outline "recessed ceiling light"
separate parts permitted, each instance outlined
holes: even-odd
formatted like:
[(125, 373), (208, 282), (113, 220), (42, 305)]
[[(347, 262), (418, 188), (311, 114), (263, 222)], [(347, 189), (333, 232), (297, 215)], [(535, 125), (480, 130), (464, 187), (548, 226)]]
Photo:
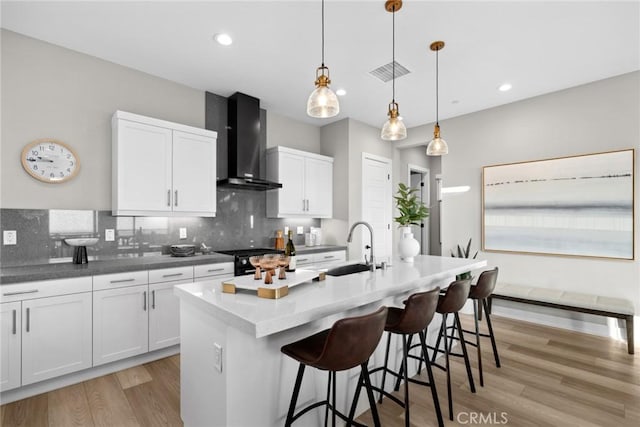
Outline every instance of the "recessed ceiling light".
[(345, 89), (339, 89), (336, 91), (336, 95), (341, 96), (345, 96), (347, 92), (346, 91)]
[(509, 91), (512, 87), (513, 86), (509, 83), (503, 83), (503, 84), (499, 86), (498, 90), (502, 92), (504, 92)]
[(214, 40), (220, 44), (220, 45), (227, 46), (231, 45), (233, 41), (230, 35), (225, 33), (219, 33), (214, 35)]

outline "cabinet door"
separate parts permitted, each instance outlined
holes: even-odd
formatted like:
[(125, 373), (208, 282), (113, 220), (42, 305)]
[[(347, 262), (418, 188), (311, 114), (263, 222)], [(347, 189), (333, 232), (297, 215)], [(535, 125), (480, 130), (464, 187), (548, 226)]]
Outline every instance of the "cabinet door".
[(95, 366), (148, 352), (148, 285), (136, 286), (98, 291), (94, 291), (93, 296), (94, 315), (93, 320), (93, 360)]
[(306, 214), (316, 218), (332, 218), (333, 185), (333, 163), (308, 157), (305, 161), (305, 171), (304, 175), (305, 185), (305, 195), (307, 202), (307, 209)]
[(185, 283), (192, 283), (192, 279), (154, 284), (149, 285), (150, 298), (149, 305), (149, 351), (155, 350), (180, 343), (180, 331), (179, 320), (180, 316), (179, 307), (179, 298), (174, 294), (173, 289), (174, 285)]
[(21, 302), (14, 302), (0, 304), (0, 391), (5, 391), (20, 386), (21, 382)]
[(119, 119), (117, 123), (117, 129), (114, 133), (114, 145), (113, 172), (114, 176), (113, 199), (113, 208), (116, 214), (151, 213), (171, 212), (173, 194), (171, 182), (172, 154), (172, 133), (170, 129)]
[(279, 153), (279, 164), (278, 169), (280, 182), (284, 186), (279, 190), (279, 216), (306, 214), (305, 209), (304, 182), (304, 157), (298, 155), (287, 153)]
[(216, 206), (216, 139), (214, 138), (177, 131), (173, 131), (173, 211), (196, 214), (203, 216), (215, 216)]
[(22, 386), (91, 367), (92, 363), (92, 333), (91, 329), (92, 309), (92, 292), (82, 293), (22, 301)]

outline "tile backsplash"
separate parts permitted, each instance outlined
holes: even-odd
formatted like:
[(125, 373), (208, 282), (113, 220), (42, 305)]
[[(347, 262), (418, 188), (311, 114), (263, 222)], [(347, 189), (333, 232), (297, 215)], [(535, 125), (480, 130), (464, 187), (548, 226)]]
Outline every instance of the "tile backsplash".
[[(78, 210), (16, 209), (0, 209), (0, 229), (17, 231), (17, 245), (1, 245), (0, 260), (2, 267), (70, 261), (73, 253), (73, 248), (64, 243), (64, 238), (93, 236), (99, 238), (99, 243), (86, 248), (90, 259), (111, 259), (119, 257), (161, 255), (164, 246), (174, 244), (195, 244), (198, 248), (202, 243), (216, 250), (261, 247), (274, 247), (276, 230), (289, 226), (294, 230), (294, 244), (304, 245), (304, 235), (295, 235), (296, 227), (302, 226), (307, 233), (311, 227), (320, 227), (320, 219), (284, 219), (266, 218), (266, 193), (247, 190), (217, 189), (217, 216), (213, 218), (195, 217), (152, 217), (112, 216), (110, 211)], [(110, 242), (105, 241), (105, 229), (115, 229), (115, 240)], [(187, 239), (179, 239), (180, 228), (187, 228)]]

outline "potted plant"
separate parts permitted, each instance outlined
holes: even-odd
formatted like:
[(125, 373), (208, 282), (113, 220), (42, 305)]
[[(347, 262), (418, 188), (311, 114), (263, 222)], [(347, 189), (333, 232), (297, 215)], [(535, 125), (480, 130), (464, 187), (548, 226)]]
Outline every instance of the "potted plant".
[(421, 221), (428, 217), (429, 211), (422, 201), (418, 200), (417, 195), (418, 189), (409, 187), (403, 183), (399, 183), (397, 194), (394, 198), (396, 202), (396, 206), (400, 214), (393, 219), (400, 225), (401, 237), (398, 248), (400, 257), (404, 262), (413, 262), (413, 258), (420, 252), (420, 245), (414, 237), (410, 227), (412, 225), (420, 225)]
[[(464, 250), (457, 244), (457, 257), (453, 250), (451, 250), (451, 256), (461, 258), (469, 258), (472, 239), (470, 238)], [(471, 272), (465, 272), (456, 276), (456, 280), (468, 279), (472, 278)], [(477, 258), (478, 251), (477, 250), (472, 258), (473, 259)]]

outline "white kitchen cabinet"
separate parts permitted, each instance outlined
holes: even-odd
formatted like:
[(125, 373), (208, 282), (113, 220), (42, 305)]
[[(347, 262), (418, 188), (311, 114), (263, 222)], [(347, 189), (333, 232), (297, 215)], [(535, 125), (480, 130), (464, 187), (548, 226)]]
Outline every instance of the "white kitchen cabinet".
[(0, 391), (4, 391), (21, 386), (21, 316), (22, 312), (21, 307), (21, 302), (0, 303)]
[(92, 310), (92, 295), (90, 292), (26, 300), (22, 301), (22, 386), (92, 367), (92, 332), (91, 328)]
[(271, 190), (267, 192), (267, 217), (297, 217), (332, 218), (333, 184), (333, 158), (279, 146), (267, 149), (267, 179), (282, 183), (282, 189)]
[(335, 250), (333, 251), (329, 251), (314, 253), (299, 253), (296, 257), (296, 262), (297, 266), (312, 266), (312, 268), (326, 268), (334, 264), (346, 261), (346, 250)]
[(179, 344), (180, 340), (180, 327), (179, 319), (180, 309), (178, 297), (174, 295), (173, 288), (175, 285), (192, 282), (194, 271), (192, 266), (182, 267), (153, 270), (149, 270), (149, 328), (148, 333), (149, 347), (149, 351), (153, 351), (162, 348), (174, 345)]
[(144, 353), (148, 351), (148, 284), (95, 291), (93, 295), (93, 362), (95, 366)]
[(114, 215), (199, 216), (215, 216), (216, 206), (216, 132), (178, 124), (129, 113), (117, 111), (112, 118), (112, 211)]

